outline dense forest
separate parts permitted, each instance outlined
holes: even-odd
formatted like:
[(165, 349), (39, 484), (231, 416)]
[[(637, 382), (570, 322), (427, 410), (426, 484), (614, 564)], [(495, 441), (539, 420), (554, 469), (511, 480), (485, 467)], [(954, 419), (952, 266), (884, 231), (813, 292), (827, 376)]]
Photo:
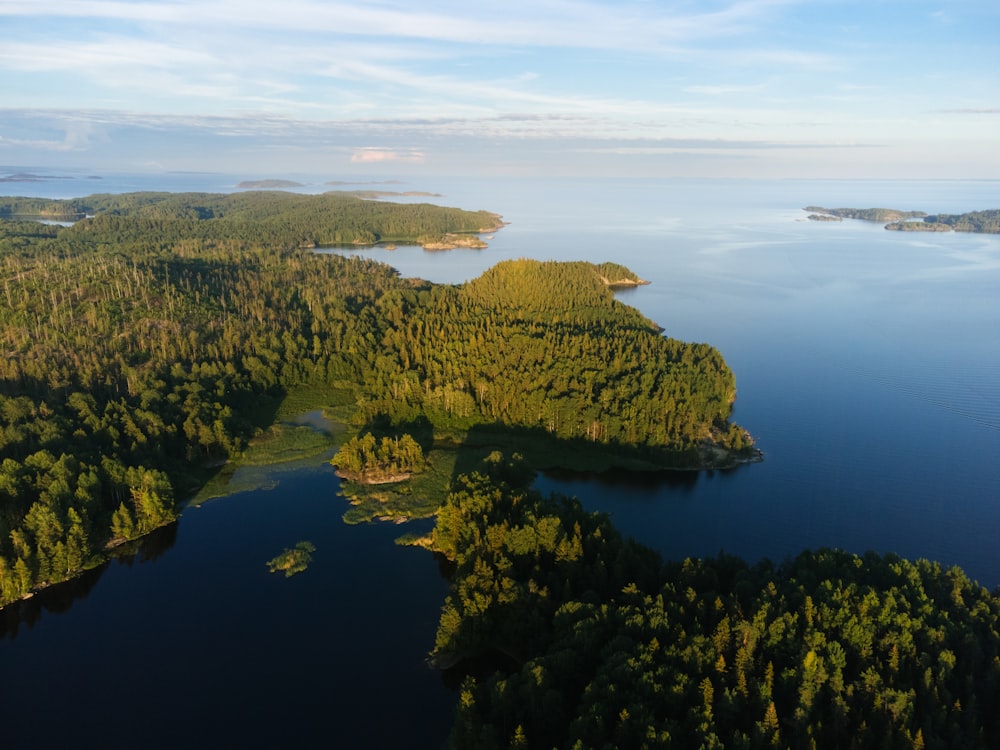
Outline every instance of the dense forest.
[(653, 552), (621, 537), (604, 515), (584, 513), (578, 502), (526, 490), (524, 466), (495, 454), (477, 471), (456, 481), (428, 545), (445, 555), (454, 565), (452, 591), (441, 614), (434, 659), (464, 676), (452, 741), (455, 748), (926, 748), (996, 748), (1000, 740), (1000, 600), (953, 568), (870, 553), (863, 557), (831, 550), (808, 551), (777, 566), (766, 560), (752, 566), (732, 557), (664, 563)]
[(241, 241), (274, 248), (309, 247), (348, 244), (371, 244), (382, 241), (412, 242), (435, 241), (448, 234), (494, 231), (503, 225), (498, 215), (485, 211), (473, 212), (427, 204), (389, 204), (339, 192), (314, 195), (264, 191), (229, 194), (183, 193), (156, 193), (100, 194), (77, 199), (57, 200), (26, 198), (0, 199), (0, 218), (33, 218), (78, 221), (72, 231), (87, 235), (85, 242), (115, 245), (141, 243), (145, 249), (156, 243), (166, 250), (178, 239), (224, 242)]
[[(474, 425), (495, 425), (637, 453), (653, 465), (700, 466), (707, 451), (723, 450), (728, 458), (752, 456), (750, 436), (727, 420), (735, 388), (732, 374), (714, 348), (672, 341), (635, 311), (617, 302), (594, 265), (510, 262), (459, 288), (401, 279), (391, 268), (368, 260), (315, 253), (302, 247), (306, 238), (346, 236), (358, 227), (379, 237), (468, 230), (484, 221), (484, 215), (428, 206), (377, 204), (352, 198), (271, 193), (229, 196), (154, 193), (90, 198), (66, 203), (94, 216), (66, 227), (0, 219), (0, 456), (0, 604), (98, 563), (110, 549), (177, 518), (179, 504), (224, 462), (240, 457), (287, 391), (305, 385), (351, 406), (358, 436), (340, 459), (346, 470), (368, 478), (422, 470), (424, 452), (442, 432), (455, 442)], [(605, 273), (628, 274), (627, 269), (607, 266)]]
[[(311, 245), (474, 232), (497, 218), (491, 214), (377, 203), (344, 196), (145, 194), (56, 202), (14, 198), (1, 208), (0, 247), (0, 606), (97, 564), (115, 548), (177, 518), (182, 502), (223, 463), (240, 458), (289, 392), (304, 388), (341, 408), (352, 428), (335, 460), (344, 474), (378, 482), (428, 470), (432, 448), (503, 430), (578, 452), (585, 445), (644, 465), (694, 467), (754, 458), (752, 440), (728, 419), (735, 392), (734, 377), (713, 347), (668, 339), (655, 324), (615, 299), (610, 287), (642, 282), (620, 264), (505, 262), (460, 287), (403, 279), (390, 268), (366, 259), (313, 253)], [(457, 472), (427, 544), (450, 562), (453, 590), (442, 611), (433, 658), (463, 680), (452, 744), (457, 747), (989, 748), (1000, 744), (995, 706), (1000, 704), (1000, 602), (960, 573), (927, 562), (820, 550), (777, 565), (725, 558), (664, 563), (654, 552), (621, 537), (604, 515), (584, 513), (578, 502), (528, 491), (533, 469), (522, 459), (493, 452), (477, 470)], [(302, 570), (314, 548), (306, 541), (269, 561), (276, 573)], [(14, 217), (43, 215), (77, 220), (65, 228)]]

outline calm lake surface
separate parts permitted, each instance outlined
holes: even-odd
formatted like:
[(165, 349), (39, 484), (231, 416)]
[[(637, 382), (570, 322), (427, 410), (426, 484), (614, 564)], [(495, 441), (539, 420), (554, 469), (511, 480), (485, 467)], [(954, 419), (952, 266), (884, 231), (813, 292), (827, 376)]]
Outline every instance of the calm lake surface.
[[(459, 284), (504, 258), (621, 261), (652, 284), (618, 294), (678, 339), (709, 342), (721, 351), (738, 378), (735, 419), (755, 435), (766, 461), (729, 472), (632, 477), (540, 476), (538, 488), (578, 496), (587, 508), (609, 511), (618, 527), (671, 558), (724, 552), (780, 560), (807, 547), (833, 546), (860, 553), (870, 549), (959, 565), (990, 589), (1000, 581), (1000, 236), (896, 233), (863, 222), (809, 223), (801, 206), (888, 207), (950, 213), (1000, 207), (1000, 182), (908, 181), (539, 181), (430, 179), (386, 188), (443, 193), (432, 202), (500, 212), (509, 223), (483, 251), (363, 250), (408, 275)], [(346, 527), (336, 477), (323, 466), (273, 475), (274, 489), (240, 493), (189, 511), (130, 565), (115, 562), (77, 585), (48, 592), (22, 607), (22, 622), (0, 641), (0, 661), (7, 677), (0, 691), (0, 718), (10, 747), (171, 747), (181, 744), (268, 747), (319, 742), (344, 747), (441, 747), (447, 735), (455, 695), (423, 663), (447, 587), (429, 553), (392, 545), (403, 529), (391, 525)], [(2, 185), (6, 194), (60, 196), (144, 189), (228, 191), (243, 177), (209, 175), (107, 176), (101, 181), (68, 180)], [(264, 562), (302, 539), (317, 546), (310, 570), (289, 580), (268, 575)], [(326, 190), (314, 181), (302, 190)]]

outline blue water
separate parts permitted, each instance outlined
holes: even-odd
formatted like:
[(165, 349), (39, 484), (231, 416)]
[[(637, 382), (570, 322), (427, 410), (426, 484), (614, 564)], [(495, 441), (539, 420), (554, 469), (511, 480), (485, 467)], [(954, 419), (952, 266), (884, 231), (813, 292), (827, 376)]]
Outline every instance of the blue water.
[[(725, 552), (780, 560), (807, 547), (834, 546), (860, 553), (870, 549), (957, 564), (989, 588), (1000, 580), (1000, 237), (963, 234), (901, 234), (860, 222), (806, 222), (805, 204), (953, 212), (1000, 207), (1000, 181), (539, 181), (427, 179), (385, 189), (442, 192), (441, 204), (498, 211), (510, 222), (483, 251), (362, 250), (409, 275), (458, 284), (502, 259), (522, 257), (623, 262), (652, 284), (618, 295), (680, 339), (710, 342), (721, 351), (738, 378), (735, 418), (755, 435), (766, 461), (729, 472), (632, 477), (540, 477), (538, 487), (579, 496), (586, 507), (609, 511), (618, 527), (672, 558)], [(171, 544), (147, 564), (117, 564), (85, 583), (71, 607), (68, 592), (39, 614), (0, 644), (7, 682), (0, 690), (0, 717), (12, 746), (116, 746), (175, 746), (184, 740), (249, 747), (322, 741), (356, 747), (439, 747), (446, 735), (454, 695), (423, 664), (446, 587), (428, 553), (391, 545), (400, 528), (389, 526), (344, 527), (336, 477), (319, 469), (278, 476), (275, 490), (238, 494), (183, 515)], [(143, 189), (226, 191), (252, 175), (106, 175), (102, 181), (72, 179), (0, 185), (7, 194), (61, 196)], [(302, 538), (317, 544), (314, 566), (288, 581), (267, 575), (264, 562)], [(328, 189), (315, 178), (304, 192)], [(66, 722), (50, 721), (55, 707)]]
[(889, 207), (954, 213), (1000, 206), (1000, 182), (688, 181), (622, 181), (610, 183), (536, 183), (490, 198), (475, 192), (466, 206), (488, 205), (511, 221), (483, 252), (455, 256), (412, 249), (367, 251), (409, 274), (444, 282), (460, 282), (502, 258), (523, 257), (622, 261), (652, 284), (618, 295), (665, 328), (667, 336), (715, 344), (737, 375), (735, 419), (750, 430), (767, 456), (764, 463), (727, 473), (701, 474), (695, 481), (621, 482), (542, 477), (539, 488), (579, 496), (586, 507), (610, 511), (619, 527), (671, 557), (725, 553), (780, 560), (807, 547), (834, 546), (860, 553), (872, 550), (957, 564), (992, 589), (1000, 580), (1000, 353), (1000, 237), (959, 233), (915, 235), (885, 231), (881, 225), (852, 221), (821, 223), (807, 221), (802, 205)]

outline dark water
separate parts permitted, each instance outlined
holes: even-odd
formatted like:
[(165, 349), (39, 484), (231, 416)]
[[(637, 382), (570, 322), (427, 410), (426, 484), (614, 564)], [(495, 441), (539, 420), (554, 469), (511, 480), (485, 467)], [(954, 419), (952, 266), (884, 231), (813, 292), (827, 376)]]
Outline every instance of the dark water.
[[(735, 417), (755, 435), (767, 460), (732, 472), (633, 477), (541, 477), (538, 487), (579, 496), (587, 507), (610, 511), (619, 527), (671, 557), (727, 552), (779, 560), (806, 547), (835, 546), (859, 553), (871, 549), (960, 565), (986, 586), (1000, 585), (1000, 237), (962, 234), (903, 235), (861, 222), (822, 224), (805, 221), (802, 205), (902, 208), (946, 213), (1000, 207), (1000, 182), (691, 181), (428, 181), (397, 188), (444, 193), (444, 204), (500, 211), (510, 222), (483, 251), (424, 252), (416, 248), (365, 251), (410, 274), (445, 283), (460, 283), (502, 259), (522, 257), (622, 261), (653, 284), (618, 295), (680, 339), (712, 342), (735, 371), (739, 391)], [(391, 544), (402, 529), (394, 526), (347, 527), (333, 474), (323, 468), (280, 475), (273, 490), (244, 493), (186, 512), (177, 527), (155, 542), (146, 562), (112, 563), (104, 573), (51, 593), (51, 612), (30, 601), (15, 636), (0, 640), (0, 724), (9, 747), (172, 747), (180, 744), (267, 747), (320, 743), (346, 747), (440, 747), (447, 734), (454, 696), (424, 664), (446, 587), (430, 554)], [(318, 547), (309, 571), (288, 580), (267, 574), (264, 562), (304, 538)], [(173, 175), (160, 188), (222, 191), (243, 177)], [(155, 178), (108, 176), (99, 190), (157, 189)], [(42, 187), (62, 196), (98, 191), (81, 180)]]
[[(340, 519), (347, 503), (336, 498), (337, 479), (328, 467), (279, 475), (276, 489), (243, 493), (187, 511), (178, 525), (157, 539), (159, 557), (140, 554), (131, 564), (111, 563), (103, 574), (39, 595), (21, 605), (26, 621), (0, 642), (4, 678), (0, 701), (4, 747), (84, 747), (125, 748), (330, 746), (335, 747), (439, 747), (448, 732), (453, 696), (422, 660), (431, 646), (446, 585), (430, 552), (393, 546), (401, 528), (392, 525), (346, 526)], [(303, 539), (317, 547), (308, 570), (290, 578), (269, 574), (265, 562)], [(44, 598), (60, 609), (73, 594), (81, 595), (67, 612), (33, 612)]]

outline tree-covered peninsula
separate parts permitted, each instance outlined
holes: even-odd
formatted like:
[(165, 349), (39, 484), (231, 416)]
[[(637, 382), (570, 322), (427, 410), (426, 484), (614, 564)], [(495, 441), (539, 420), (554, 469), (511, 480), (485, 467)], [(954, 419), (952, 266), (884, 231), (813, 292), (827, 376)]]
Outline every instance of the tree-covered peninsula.
[(955, 231), (979, 233), (1000, 233), (1000, 210), (995, 209), (952, 215), (948, 214), (928, 215), (920, 222), (894, 222), (884, 227), (888, 230), (905, 231)]
[(601, 450), (621, 465), (694, 467), (753, 457), (752, 440), (727, 420), (736, 385), (718, 352), (704, 344), (685, 344), (662, 336), (658, 327), (615, 299), (606, 282), (628, 272), (617, 267), (513, 261), (459, 287), (402, 279), (389, 267), (359, 258), (313, 253), (306, 245), (358, 237), (413, 237), (425, 232), (466, 233), (497, 219), (493, 214), (325, 196), (249, 193), (231, 196), (148, 193), (53, 202), (9, 199), (0, 214), (78, 211), (89, 216), (68, 227), (0, 219), (0, 348), (0, 602), (9, 602), (100, 562), (114, 548), (176, 518), (179, 505), (219, 466), (244, 454), (251, 439), (269, 424), (284, 394), (308, 387), (319, 404), (336, 404), (357, 437), (342, 457), (343, 469), (362, 479), (425, 469), (429, 448), (476, 439), (479, 445), (515, 440), (552, 448), (547, 457)]
[(654, 552), (620, 536), (604, 515), (584, 512), (578, 502), (527, 490), (524, 467), (495, 453), (476, 471), (457, 480), (427, 544), (453, 563), (452, 590), (442, 612), (433, 659), (463, 678), (451, 747), (483, 750), (506, 748), (994, 748), (1000, 746), (1000, 600), (956, 569), (870, 553), (862, 557), (832, 550), (808, 551), (777, 566), (766, 560), (752, 566), (732, 556), (664, 563)]
[(942, 232), (955, 231), (982, 233), (1000, 233), (1000, 210), (977, 211), (954, 215), (945, 214), (931, 215), (921, 211), (905, 211), (881, 208), (862, 209), (846, 208), (829, 209), (816, 206), (810, 206), (803, 209), (810, 212), (808, 219), (815, 221), (835, 221), (846, 218), (884, 223), (887, 230), (898, 231)]
[(881, 208), (858, 209), (854, 208), (839, 208), (831, 209), (818, 206), (808, 206), (804, 210), (816, 215), (816, 220), (826, 220), (821, 217), (826, 216), (853, 219), (883, 223), (908, 219), (925, 217), (926, 213), (919, 211), (903, 211), (895, 209)]
[(74, 199), (0, 198), (0, 219), (46, 218), (72, 221), (88, 218), (74, 229), (89, 233), (92, 240), (115, 244), (137, 240), (169, 249), (177, 238), (222, 243), (235, 241), (275, 248), (373, 244), (377, 242), (421, 243), (439, 241), (447, 235), (468, 235), (495, 231), (503, 225), (500, 215), (485, 211), (469, 211), (426, 204), (393, 204), (364, 200), (348, 193), (330, 192), (315, 196), (273, 191), (254, 191), (234, 194), (182, 193), (157, 193), (103, 194)]

